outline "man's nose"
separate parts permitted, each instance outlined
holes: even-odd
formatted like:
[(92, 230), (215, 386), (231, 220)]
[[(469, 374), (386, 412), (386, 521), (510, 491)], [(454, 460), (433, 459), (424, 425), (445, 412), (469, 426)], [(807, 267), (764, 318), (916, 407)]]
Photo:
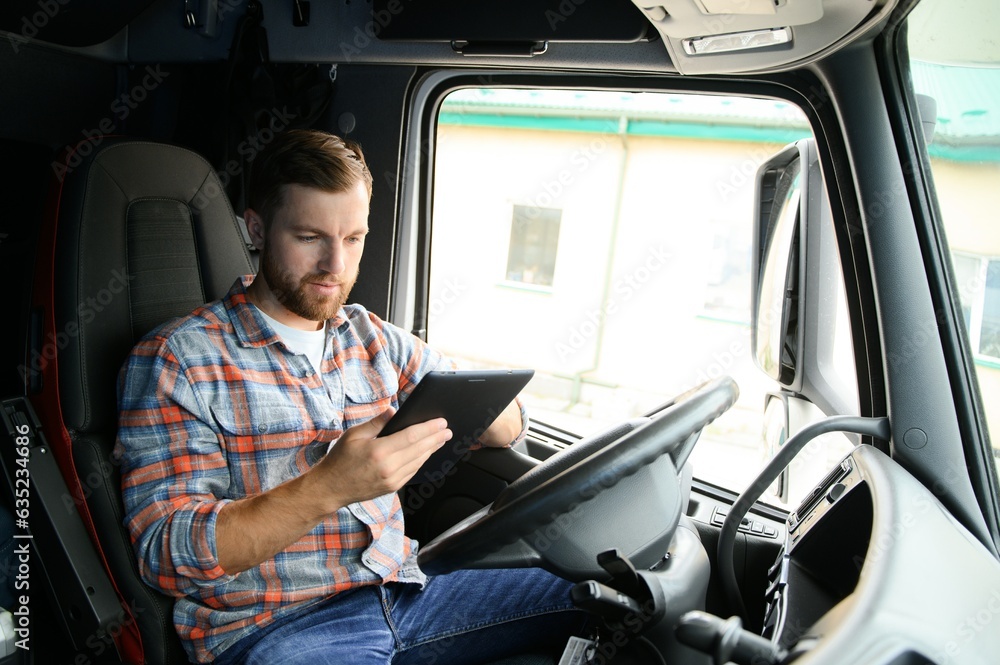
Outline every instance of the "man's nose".
[(343, 252), (335, 247), (328, 247), (321, 258), (318, 267), (320, 271), (335, 275), (341, 274), (344, 270)]

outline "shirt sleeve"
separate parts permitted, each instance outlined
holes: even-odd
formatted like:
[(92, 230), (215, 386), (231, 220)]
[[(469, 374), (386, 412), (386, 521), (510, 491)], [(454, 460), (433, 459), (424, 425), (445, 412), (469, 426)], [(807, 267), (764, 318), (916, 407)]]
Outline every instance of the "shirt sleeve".
[(527, 431), (529, 426), (529, 418), (527, 410), (521, 398), (516, 396), (515, 401), (519, 408), (521, 420), (521, 429), (517, 436), (506, 447), (511, 447), (524, 441), (527, 435)]
[(218, 513), (228, 500), (220, 499), (229, 487), (229, 474), (225, 457), (218, 438), (206, 419), (207, 410), (200, 406), (191, 380), (165, 340), (150, 337), (136, 346), (122, 370), (119, 381), (119, 426), (116, 454), (121, 463), (125, 524), (129, 531), (138, 560), (139, 571), (147, 583), (169, 595), (185, 597), (200, 587), (217, 585), (231, 580), (236, 576), (227, 575), (218, 563), (215, 534)]

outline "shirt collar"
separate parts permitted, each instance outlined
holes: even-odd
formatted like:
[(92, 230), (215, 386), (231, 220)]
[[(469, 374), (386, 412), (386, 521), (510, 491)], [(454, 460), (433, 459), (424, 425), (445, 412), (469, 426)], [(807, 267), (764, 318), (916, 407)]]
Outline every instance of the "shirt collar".
[[(247, 296), (247, 288), (254, 280), (255, 275), (243, 275), (235, 281), (232, 287), (222, 300), (233, 326), (234, 331), (242, 346), (247, 347), (264, 347), (278, 342), (282, 340), (257, 307), (253, 306)], [(338, 330), (343, 324), (347, 323), (342, 307), (333, 318), (328, 320), (328, 330)]]

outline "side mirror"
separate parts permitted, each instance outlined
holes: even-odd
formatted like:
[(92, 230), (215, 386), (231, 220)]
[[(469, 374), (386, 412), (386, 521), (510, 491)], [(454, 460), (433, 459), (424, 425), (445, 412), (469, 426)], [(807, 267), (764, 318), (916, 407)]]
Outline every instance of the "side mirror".
[[(854, 448), (856, 436), (838, 432), (831, 432), (822, 435), (810, 442), (778, 476), (769, 491), (776, 501), (791, 509), (801, 502), (806, 496), (829, 471), (836, 464)], [(809, 401), (785, 391), (766, 394), (762, 433), (763, 455), (765, 463), (774, 457), (789, 438), (807, 426), (826, 417), (825, 413)]]
[(806, 217), (811, 198), (822, 194), (810, 189), (821, 189), (813, 139), (803, 139), (786, 147), (760, 167), (757, 171), (753, 247), (751, 321), (753, 355), (757, 366), (768, 376), (790, 390), (797, 391), (801, 386), (801, 353), (803, 348), (800, 299), (805, 281)]
[[(814, 140), (810, 138), (788, 145), (762, 165), (757, 172), (751, 275), (751, 334), (754, 363), (780, 386), (766, 398), (762, 438), (764, 458), (770, 459), (791, 436), (810, 423), (830, 414), (858, 414), (858, 395), (849, 317), (835, 232)], [(771, 491), (782, 502), (797, 502), (853, 444), (849, 437), (823, 435), (824, 444), (814, 452), (801, 452), (777, 480)]]
[[(789, 413), (788, 397), (787, 393), (769, 393), (765, 398), (765, 406), (763, 422), (763, 430), (764, 462), (770, 461), (779, 451), (790, 436)], [(789, 500), (789, 470), (786, 466), (772, 485), (769, 491), (780, 501), (787, 504)]]

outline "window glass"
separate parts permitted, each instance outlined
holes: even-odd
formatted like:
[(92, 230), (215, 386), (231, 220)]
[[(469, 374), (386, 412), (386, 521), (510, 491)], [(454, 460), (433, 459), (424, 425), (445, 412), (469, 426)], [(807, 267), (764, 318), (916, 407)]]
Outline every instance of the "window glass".
[[(537, 372), (524, 394), (531, 418), (583, 436), (649, 411), (685, 390), (728, 373), (741, 387), (738, 404), (704, 432), (692, 457), (696, 477), (740, 491), (766, 463), (763, 436), (765, 395), (778, 387), (754, 365), (751, 355), (750, 308), (752, 231), (755, 174), (758, 166), (791, 142), (812, 135), (801, 110), (780, 100), (683, 94), (569, 90), (481, 89), (456, 90), (441, 105), (435, 154), (430, 302), (448, 300), (449, 307), (429, 307), (428, 341), (469, 367), (529, 367)], [(829, 469), (825, 462), (816, 470), (820, 477)], [(854, 369), (848, 345), (846, 367)]]
[(906, 20), (913, 88), (921, 98), (924, 123), (933, 125), (933, 135), (926, 143), (941, 216), (951, 248), (954, 270), (989, 429), (993, 432), (994, 458), (998, 456), (1000, 424), (1000, 226), (996, 222), (996, 212), (1000, 207), (1000, 48), (996, 41), (997, 23), (995, 9), (984, 4), (982, 11), (956, 11), (956, 4), (947, 0), (922, 0)]

